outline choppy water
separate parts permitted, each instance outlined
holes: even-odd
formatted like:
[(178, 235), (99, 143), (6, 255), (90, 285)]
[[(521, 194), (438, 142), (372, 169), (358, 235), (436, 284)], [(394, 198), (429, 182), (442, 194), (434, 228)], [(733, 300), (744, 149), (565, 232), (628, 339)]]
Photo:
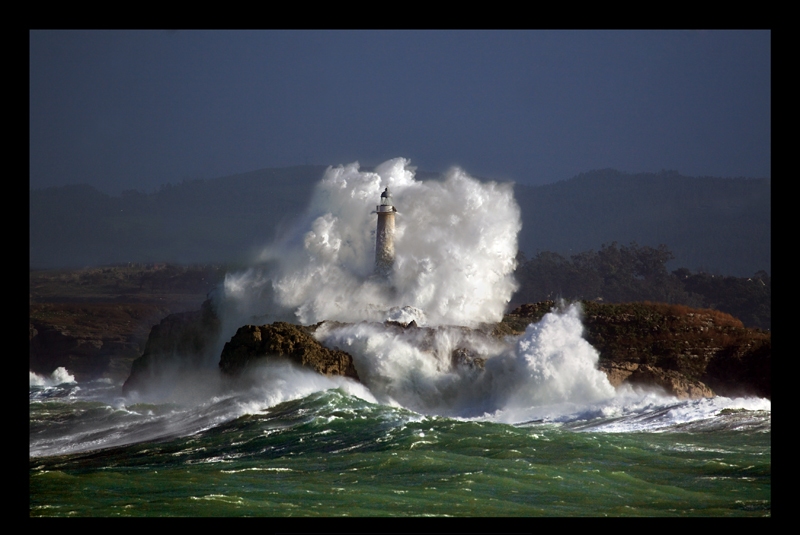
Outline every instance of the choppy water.
[[(244, 324), (285, 318), (305, 325), (331, 319), (352, 325), (326, 324), (315, 331), (320, 343), (350, 352), (361, 382), (323, 376), (276, 362), (249, 369), (239, 379), (223, 378), (216, 365), (175, 374), (165, 369), (147, 397), (121, 398), (121, 385), (101, 382), (76, 384), (67, 370), (30, 378), (30, 515), (35, 516), (189, 516), (214, 515), (332, 516), (685, 515), (762, 516), (771, 513), (771, 404), (768, 400), (719, 398), (684, 402), (655, 393), (613, 388), (597, 366), (599, 355), (584, 338), (579, 306), (548, 314), (518, 337), (501, 340), (457, 327), (499, 321), (517, 285), (513, 277), (521, 220), (512, 185), (477, 181), (459, 169), (451, 169), (441, 181), (417, 181), (409, 161), (398, 157), (363, 173), (357, 163), (328, 169), (299, 220), (259, 256), (264, 265), (228, 275), (214, 302), (223, 327), (218, 349)], [(397, 207), (396, 258), (387, 279), (373, 277), (376, 216), (370, 212), (386, 187), (391, 187)], [(412, 321), (431, 330), (386, 328), (382, 321)], [(452, 355), (468, 355), (471, 363), (452, 362)]]
[(587, 411), (532, 422), (500, 423), (487, 416), (468, 419), (423, 415), (403, 408), (365, 401), (352, 386), (317, 390), (274, 404), (258, 388), (235, 391), (197, 403), (134, 403), (119, 396), (121, 386), (101, 382), (48, 384), (39, 377), (30, 386), (30, 516), (208, 516), (243, 515), (286, 516), (460, 515), (769, 516), (771, 511), (771, 404), (766, 400), (717, 398), (713, 400), (680, 401), (647, 394), (618, 399), (610, 415)]

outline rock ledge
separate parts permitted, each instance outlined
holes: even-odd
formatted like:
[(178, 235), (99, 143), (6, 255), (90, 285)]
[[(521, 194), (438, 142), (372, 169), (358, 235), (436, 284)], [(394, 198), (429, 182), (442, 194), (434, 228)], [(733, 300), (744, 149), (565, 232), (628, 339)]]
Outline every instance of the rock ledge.
[(359, 380), (351, 355), (338, 349), (329, 349), (323, 346), (313, 337), (309, 328), (283, 322), (276, 322), (270, 325), (247, 325), (240, 327), (230, 341), (225, 344), (220, 358), (219, 367), (225, 373), (232, 375), (238, 373), (251, 364), (271, 358), (286, 358), (300, 365), (311, 368), (324, 375), (340, 375)]

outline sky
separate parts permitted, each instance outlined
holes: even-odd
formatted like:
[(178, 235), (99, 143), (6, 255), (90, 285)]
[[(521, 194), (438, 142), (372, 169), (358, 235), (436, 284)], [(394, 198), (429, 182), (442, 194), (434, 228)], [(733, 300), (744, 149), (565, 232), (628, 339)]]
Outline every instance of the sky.
[(771, 178), (771, 33), (767, 31), (429, 31), (81, 31), (30, 31), (30, 189), (82, 183), (114, 195), (130, 189), (150, 192), (167, 183), (214, 178), (266, 168), (308, 164), (373, 166), (391, 158), (404, 157), (421, 170), (441, 172), (456, 164), (472, 176), (539, 185), (570, 178), (582, 172), (607, 168), (636, 173), (675, 170), (686, 176)]

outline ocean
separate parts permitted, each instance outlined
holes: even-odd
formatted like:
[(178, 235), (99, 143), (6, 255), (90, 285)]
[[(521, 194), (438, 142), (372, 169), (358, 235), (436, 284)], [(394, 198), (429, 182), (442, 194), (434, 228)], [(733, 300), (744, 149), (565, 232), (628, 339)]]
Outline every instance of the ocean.
[(302, 390), (289, 388), (286, 397), (252, 388), (187, 403), (135, 403), (121, 397), (121, 385), (103, 381), (76, 383), (67, 376), (52, 378), (32, 377), (30, 389), (30, 516), (321, 516), (771, 516), (771, 402), (757, 398), (678, 400), (654, 394), (622, 396), (604, 405), (579, 407), (570, 414), (513, 423), (495, 422), (490, 415), (470, 418), (436, 416), (365, 400), (352, 385), (318, 389), (307, 371), (283, 370), (308, 381)]
[[(757, 398), (679, 400), (658, 392), (612, 387), (598, 367), (599, 354), (585, 339), (578, 305), (547, 314), (520, 336), (502, 339), (478, 335), (473, 326), (500, 321), (517, 286), (514, 276), (521, 219), (512, 184), (478, 181), (455, 167), (440, 181), (417, 181), (408, 160), (397, 157), (366, 173), (356, 164), (328, 168), (301, 217), (244, 272), (228, 273), (213, 302), (222, 325), (218, 350), (243, 324), (267, 324), (279, 318), (308, 326), (332, 319), (314, 332), (321, 344), (349, 352), (361, 381), (326, 376), (279, 361), (258, 364), (237, 377), (222, 376), (216, 362), (184, 371), (163, 371), (152, 394), (123, 397), (121, 385), (109, 379), (78, 383), (66, 368), (47, 377), (30, 374), (30, 516), (38, 516), (666, 516), (769, 516), (771, 512), (771, 401)], [(370, 210), (389, 186), (397, 207), (393, 267), (385, 277), (374, 276), (376, 216)], [(386, 327), (387, 321), (430, 327), (430, 331)], [(470, 357), (460, 364), (451, 357), (458, 354)]]

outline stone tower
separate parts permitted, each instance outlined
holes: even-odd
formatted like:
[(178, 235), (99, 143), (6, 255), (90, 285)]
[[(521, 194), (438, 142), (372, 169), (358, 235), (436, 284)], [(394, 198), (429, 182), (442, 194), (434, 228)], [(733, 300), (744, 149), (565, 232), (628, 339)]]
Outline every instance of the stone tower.
[(380, 205), (377, 206), (375, 211), (378, 215), (376, 239), (375, 270), (378, 275), (388, 276), (391, 271), (394, 260), (394, 243), (395, 217), (396, 209), (393, 205), (392, 201), (392, 197), (388, 187), (386, 187), (380, 198)]

